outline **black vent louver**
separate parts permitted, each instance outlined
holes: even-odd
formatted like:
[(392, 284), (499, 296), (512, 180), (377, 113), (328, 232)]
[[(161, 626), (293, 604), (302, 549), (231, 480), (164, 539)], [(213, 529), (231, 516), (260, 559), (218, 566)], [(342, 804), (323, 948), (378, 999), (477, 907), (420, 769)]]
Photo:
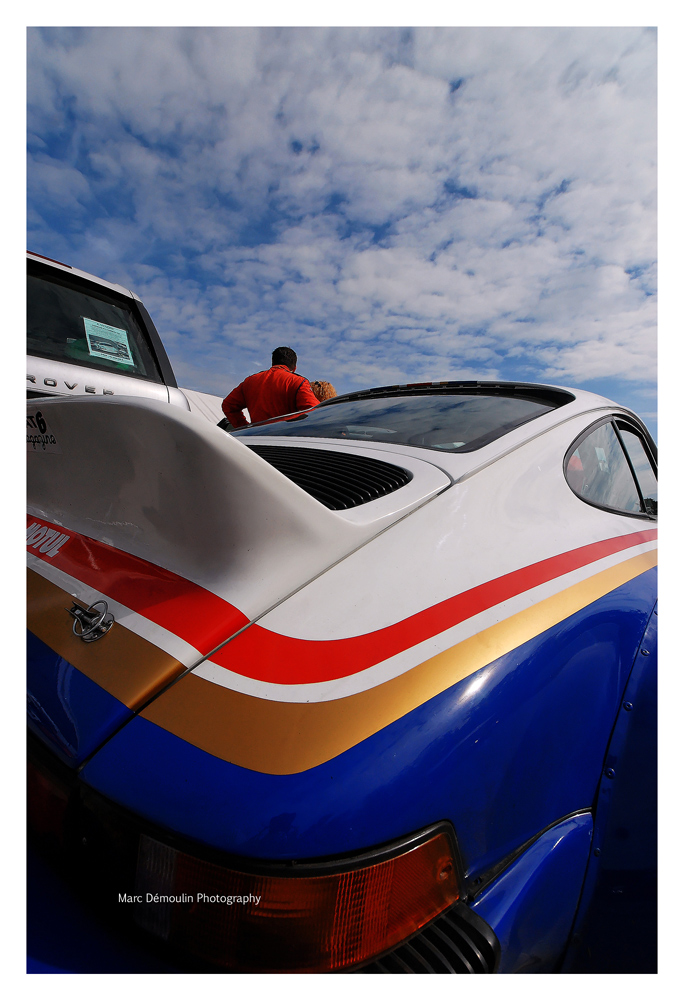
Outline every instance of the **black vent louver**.
[(342, 452), (311, 448), (251, 444), (247, 446), (317, 500), (331, 510), (343, 510), (355, 507), (392, 493), (407, 484), (412, 478), (412, 474), (403, 468), (372, 458)]
[(371, 974), (492, 974), (497, 970), (500, 954), (500, 946), (495, 934), (488, 924), (463, 903), (457, 903), (425, 927), (416, 935), (379, 959), (359, 969), (358, 973)]

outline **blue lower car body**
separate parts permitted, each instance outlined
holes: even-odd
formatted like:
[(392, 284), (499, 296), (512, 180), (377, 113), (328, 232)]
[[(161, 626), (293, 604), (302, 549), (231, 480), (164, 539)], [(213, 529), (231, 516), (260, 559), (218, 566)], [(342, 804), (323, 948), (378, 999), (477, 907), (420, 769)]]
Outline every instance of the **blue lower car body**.
[(49, 647), (28, 630), (27, 644), (28, 725), (31, 730), (48, 745), (58, 758), (73, 767), (78, 766), (133, 714), (131, 710)]
[(252, 771), (214, 757), (139, 716), (132, 719), (84, 767), (81, 778), (98, 792), (158, 825), (231, 854), (273, 859), (326, 857), (369, 848), (444, 819), (453, 822), (466, 874), (482, 873), (562, 817), (592, 807), (616, 714), (653, 605), (653, 578), (647, 573), (475, 673), (330, 761), (295, 775), (273, 775)]
[(592, 813), (584, 813), (567, 819), (546, 831), (489, 887), (472, 903), (472, 908), (494, 931), (502, 949), (498, 973), (548, 973), (556, 971), (572, 929), (589, 859), (593, 829)]
[[(158, 829), (234, 856), (275, 861), (340, 856), (390, 842), (444, 819), (455, 829), (468, 905), (492, 927), (501, 945), (500, 973), (541, 972), (579, 971), (580, 954), (572, 951), (575, 934), (591, 933), (592, 903), (600, 878), (593, 864), (599, 840), (607, 835), (618, 796), (601, 796), (606, 770), (620, 771), (606, 761), (640, 760), (638, 747), (653, 737), (650, 716), (637, 733), (635, 711), (624, 724), (633, 727), (631, 741), (622, 732), (622, 705), (628, 693), (634, 704), (647, 697), (651, 682), (641, 663), (655, 664), (655, 654), (642, 655), (655, 595), (655, 571), (649, 571), (492, 663), (332, 760), (299, 774), (275, 775), (254, 772), (214, 757), (137, 715), (124, 724), (81, 766), (80, 782)], [(81, 709), (69, 692), (66, 715), (79, 722)], [(629, 810), (629, 795), (617, 811)]]

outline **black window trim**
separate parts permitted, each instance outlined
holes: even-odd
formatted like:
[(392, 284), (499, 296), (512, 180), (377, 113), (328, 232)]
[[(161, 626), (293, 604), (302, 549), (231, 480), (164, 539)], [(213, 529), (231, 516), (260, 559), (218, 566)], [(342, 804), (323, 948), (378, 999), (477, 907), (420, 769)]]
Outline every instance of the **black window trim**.
[(637, 435), (643, 446), (652, 471), (657, 483), (657, 467), (652, 453), (643, 436), (638, 430), (632, 421), (615, 417), (612, 422), (633, 476), (637, 489), (642, 507), (649, 517), (654, 520), (657, 519), (657, 515), (649, 514), (646, 510), (646, 505), (639, 480), (627, 447), (621, 433), (622, 428), (621, 423), (625, 425), (624, 429)]
[(651, 522), (657, 521), (657, 515), (649, 514), (645, 509), (639, 512), (632, 512), (598, 503), (578, 494), (570, 485), (567, 474), (568, 464), (574, 452), (585, 439), (601, 426), (608, 424), (612, 426), (624, 455), (628, 463), (641, 505), (645, 506), (641, 489), (632, 463), (621, 435), (619, 426), (620, 422), (624, 423), (628, 429), (639, 435), (644, 445), (645, 451), (657, 480), (657, 449), (646, 427), (632, 416), (622, 413), (612, 413), (595, 421), (575, 438), (565, 453), (563, 464), (563, 471), (566, 482), (573, 495), (588, 505), (604, 511)]

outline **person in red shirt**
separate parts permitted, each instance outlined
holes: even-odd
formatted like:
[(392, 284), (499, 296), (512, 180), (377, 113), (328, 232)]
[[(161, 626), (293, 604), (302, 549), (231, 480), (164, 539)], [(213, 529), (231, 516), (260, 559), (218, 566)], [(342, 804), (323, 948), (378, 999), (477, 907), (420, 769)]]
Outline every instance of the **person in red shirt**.
[(295, 374), (297, 363), (297, 355), (290, 347), (279, 347), (272, 352), (272, 368), (250, 375), (223, 400), (222, 409), (229, 423), (235, 428), (249, 425), (242, 412), (247, 407), (252, 423), (316, 406), (319, 402), (312, 391), (309, 381), (303, 376)]

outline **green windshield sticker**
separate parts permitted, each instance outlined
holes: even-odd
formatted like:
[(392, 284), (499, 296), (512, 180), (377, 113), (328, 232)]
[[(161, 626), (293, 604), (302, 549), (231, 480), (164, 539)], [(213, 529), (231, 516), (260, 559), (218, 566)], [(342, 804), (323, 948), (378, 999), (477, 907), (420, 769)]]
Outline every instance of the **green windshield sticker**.
[(135, 365), (131, 352), (128, 333), (125, 329), (118, 328), (84, 317), (83, 319), (90, 355), (128, 365)]

